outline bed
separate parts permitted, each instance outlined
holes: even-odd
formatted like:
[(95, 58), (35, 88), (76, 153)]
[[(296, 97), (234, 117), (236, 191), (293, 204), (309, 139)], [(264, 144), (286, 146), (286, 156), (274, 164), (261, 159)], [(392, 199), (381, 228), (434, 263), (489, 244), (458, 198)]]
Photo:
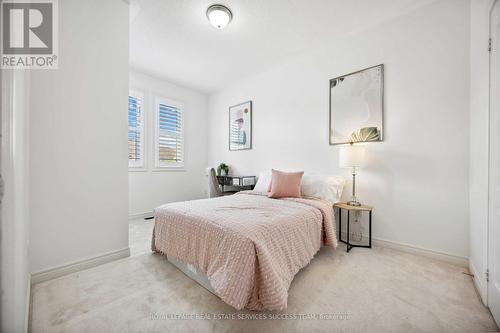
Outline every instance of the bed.
[(328, 201), (310, 198), (295, 198), (273, 199), (267, 197), (266, 193), (246, 191), (230, 196), (166, 204), (155, 209), (155, 224), (153, 232), (152, 247), (153, 252), (166, 255), (168, 260), (196, 281), (221, 298), (224, 302), (237, 309), (262, 310), (282, 310), (287, 308), (288, 289), (296, 273), (308, 264), (322, 245), (337, 247), (332, 204)]

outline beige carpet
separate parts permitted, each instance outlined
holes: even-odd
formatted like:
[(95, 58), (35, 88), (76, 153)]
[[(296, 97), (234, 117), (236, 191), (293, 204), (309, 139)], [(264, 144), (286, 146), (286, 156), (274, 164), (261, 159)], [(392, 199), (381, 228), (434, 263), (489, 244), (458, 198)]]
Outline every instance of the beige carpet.
[[(462, 268), (414, 255), (383, 248), (354, 249), (347, 255), (343, 246), (336, 251), (324, 248), (310, 264), (295, 277), (289, 292), (288, 309), (282, 312), (266, 313), (239, 312), (226, 305), (215, 296), (188, 278), (163, 257), (146, 252), (145, 243), (140, 251), (139, 238), (130, 237), (142, 254), (36, 285), (32, 288), (32, 332), (313, 332), (496, 332), (497, 328), (488, 310), (481, 304), (469, 276), (462, 274)], [(141, 227), (151, 228), (152, 223), (145, 222)], [(253, 319), (240, 319), (246, 315), (254, 315)]]

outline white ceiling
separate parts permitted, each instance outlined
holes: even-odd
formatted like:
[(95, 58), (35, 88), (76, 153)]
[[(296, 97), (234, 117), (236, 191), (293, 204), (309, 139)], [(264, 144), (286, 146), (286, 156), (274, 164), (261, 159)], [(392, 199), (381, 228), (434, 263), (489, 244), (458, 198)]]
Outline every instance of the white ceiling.
[[(435, 0), (235, 0), (131, 0), (130, 15), (130, 67), (205, 93), (211, 93), (242, 78), (262, 71), (280, 62), (285, 58), (332, 41), (336, 37), (396, 17), (414, 9), (428, 4)], [(225, 4), (233, 13), (233, 21), (223, 30), (218, 30), (210, 25), (205, 15), (206, 9), (213, 3)]]

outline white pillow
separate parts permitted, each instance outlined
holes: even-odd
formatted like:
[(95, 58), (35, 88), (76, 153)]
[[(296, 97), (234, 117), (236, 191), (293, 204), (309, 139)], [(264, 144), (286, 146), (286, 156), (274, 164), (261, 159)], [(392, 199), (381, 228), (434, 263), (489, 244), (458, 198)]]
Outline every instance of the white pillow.
[(257, 182), (254, 188), (254, 191), (259, 192), (268, 192), (269, 188), (269, 183), (270, 185), (272, 175), (270, 171), (265, 171), (267, 172), (260, 172), (258, 178)]
[(317, 175), (305, 174), (302, 179), (301, 189), (302, 196), (308, 197), (312, 197), (321, 199), (329, 201), (333, 203), (339, 202), (343, 192), (343, 188), (346, 182), (344, 178), (340, 176), (324, 175)]

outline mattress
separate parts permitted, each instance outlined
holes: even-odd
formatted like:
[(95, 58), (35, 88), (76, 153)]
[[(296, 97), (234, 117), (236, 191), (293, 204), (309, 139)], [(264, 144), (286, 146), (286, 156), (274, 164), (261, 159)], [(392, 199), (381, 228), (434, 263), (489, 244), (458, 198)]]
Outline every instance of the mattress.
[[(220, 297), (223, 301), (237, 309), (246, 308), (252, 310), (281, 310), (287, 308), (288, 289), (293, 278), (297, 272), (308, 264), (322, 245), (337, 246), (337, 240), (335, 235), (332, 206), (330, 202), (308, 198), (271, 199), (261, 192), (246, 191), (231, 196), (166, 204), (155, 209), (155, 224), (153, 232), (152, 247), (153, 252), (164, 254), (187, 275), (194, 274), (193, 278)], [(206, 279), (200, 277), (202, 272)]]

